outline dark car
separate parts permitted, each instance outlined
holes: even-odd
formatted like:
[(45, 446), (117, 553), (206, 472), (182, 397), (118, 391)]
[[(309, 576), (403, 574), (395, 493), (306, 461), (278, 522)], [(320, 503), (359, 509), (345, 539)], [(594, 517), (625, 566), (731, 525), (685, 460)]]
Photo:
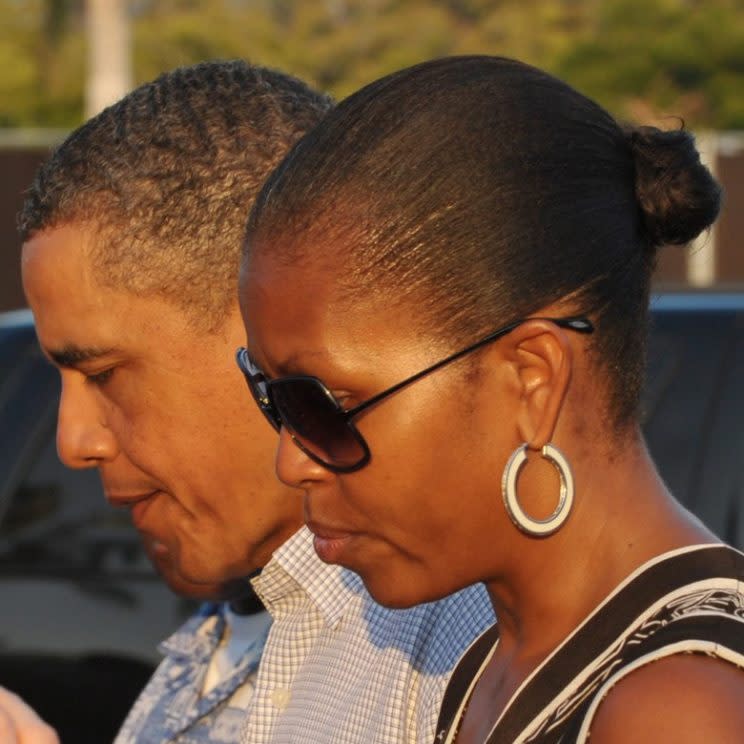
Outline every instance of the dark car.
[(128, 514), (108, 507), (96, 472), (67, 470), (58, 460), (55, 447), (56, 412), (59, 395), (59, 376), (40, 353), (29, 311), (0, 315), (0, 599), (0, 682), (22, 695), (59, 731), (64, 742), (100, 744), (110, 740), (158, 660), (157, 646), (195, 607), (172, 594), (158, 577), (146, 557)]
[(666, 483), (677, 498), (729, 544), (744, 550), (744, 403), (744, 294), (663, 294), (652, 300), (653, 321), (644, 405), (644, 430), (650, 450)]
[[(0, 623), (0, 681), (19, 692), (61, 731), (63, 740), (77, 744), (108, 742), (157, 659), (156, 644), (176, 627), (193, 607), (172, 596), (157, 578), (146, 559), (127, 514), (115, 511), (106, 504), (95, 472), (66, 470), (55, 456), (54, 435), (59, 386), (57, 372), (45, 362), (37, 346), (30, 312), (0, 315), (0, 588), (3, 608)], [(741, 463), (744, 455), (744, 398), (738, 390), (744, 377), (744, 295), (703, 294), (662, 295), (652, 300), (653, 320), (648, 379), (644, 399), (644, 428), (649, 446), (669, 487), (681, 501), (729, 543), (744, 548)]]

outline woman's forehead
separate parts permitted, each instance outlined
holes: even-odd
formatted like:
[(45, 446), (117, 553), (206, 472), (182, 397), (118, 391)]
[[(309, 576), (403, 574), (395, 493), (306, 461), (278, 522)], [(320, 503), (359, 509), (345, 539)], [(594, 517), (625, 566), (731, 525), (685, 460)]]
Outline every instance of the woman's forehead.
[(348, 247), (335, 241), (329, 241), (319, 245), (313, 240), (309, 240), (297, 250), (283, 245), (273, 246), (263, 242), (245, 258), (241, 266), (239, 291), (241, 304), (250, 309), (249, 313), (260, 316), (255, 322), (263, 322), (263, 314), (277, 312), (294, 317), (295, 312), (302, 321), (304, 313), (312, 313), (313, 317), (322, 314), (347, 314), (357, 307), (367, 304), (372, 295), (371, 288), (358, 284), (348, 269)]
[(337, 270), (329, 265), (322, 269), (299, 262), (291, 265), (262, 257), (252, 263), (241, 279), (241, 305), (249, 347), (256, 361), (272, 374), (315, 373), (330, 367), (342, 369), (364, 366), (379, 366), (381, 359), (416, 349), (423, 340), (410, 308), (376, 292), (350, 294), (342, 282), (336, 281)]

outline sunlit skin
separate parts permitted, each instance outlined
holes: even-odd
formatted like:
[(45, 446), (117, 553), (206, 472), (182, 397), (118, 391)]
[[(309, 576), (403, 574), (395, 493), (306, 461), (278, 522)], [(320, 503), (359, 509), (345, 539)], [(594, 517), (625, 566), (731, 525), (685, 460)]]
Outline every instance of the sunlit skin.
[(47, 724), (22, 700), (16, 695), (3, 687), (0, 687), (0, 740), (6, 744), (59, 744), (59, 739), (54, 730)]
[(228, 601), (233, 609), (240, 613), (240, 607), (247, 607), (249, 613), (262, 609), (247, 577), (243, 576), (231, 580), (209, 583), (190, 581), (182, 576), (178, 569), (178, 565), (170, 551), (163, 551), (160, 542), (149, 534), (140, 531), (140, 536), (143, 546), (148, 557), (160, 576), (174, 593), (180, 596), (201, 601)]
[(150, 556), (173, 589), (196, 596), (234, 596), (235, 583), (264, 565), (274, 550), (302, 525), (300, 499), (276, 479), (273, 466), (276, 434), (255, 409), (244, 381), (234, 362), (234, 350), (245, 338), (237, 303), (218, 332), (206, 333), (191, 325), (183, 310), (159, 296), (145, 297), (105, 287), (97, 280), (87, 252), (96, 232), (82, 225), (64, 225), (36, 234), (23, 248), (22, 265), (24, 289), (35, 319), (40, 345), (47, 357), (60, 369), (62, 387), (57, 434), (58, 455), (71, 468), (98, 468), (108, 502), (129, 509)]
[[(601, 372), (589, 351), (587, 338), (542, 321), (528, 322), (496, 343), (420, 381), (365, 412), (355, 421), (373, 452), (370, 464), (355, 473), (336, 474), (311, 461), (282, 429), (277, 456), (277, 471), (283, 482), (303, 489), (305, 516), (322, 559), (340, 563), (359, 573), (373, 597), (386, 606), (403, 607), (435, 599), (480, 580), (486, 584), (500, 623), (500, 644), (470, 703), (457, 742), (482, 742), (499, 711), (526, 677), (624, 577), (653, 556), (683, 545), (717, 542), (715, 537), (670, 497), (649, 458), (637, 426), (617, 433), (608, 424)], [(259, 244), (241, 272), (240, 299), (252, 356), (270, 378), (303, 373), (321, 378), (345, 407), (352, 407), (476, 339), (452, 342), (425, 331), (437, 325), (417, 315), (417, 303), (390, 295), (338, 292), (336, 271), (343, 263), (326, 244), (311, 263), (279, 261)], [(519, 483), (520, 503), (537, 518), (551, 513), (557, 500), (558, 482), (554, 469), (535, 454), (546, 441), (558, 445), (572, 463), (577, 491), (575, 507), (563, 529), (546, 539), (528, 538), (510, 522), (501, 500), (501, 473), (513, 449), (526, 441), (533, 450)], [(679, 703), (687, 741), (708, 732), (697, 708), (682, 698), (699, 683), (716, 683), (741, 695), (744, 675), (715, 660), (697, 659), (683, 685), (668, 694), (670, 711)], [(616, 734), (617, 709), (602, 705), (591, 734), (593, 742), (629, 741)], [(645, 669), (619, 685), (627, 699), (652, 694), (655, 683)], [(642, 708), (629, 706), (642, 724), (662, 737), (661, 723)], [(541, 307), (539, 315), (571, 315), (575, 307)], [(674, 677), (678, 658), (652, 664), (655, 670), (667, 666)]]

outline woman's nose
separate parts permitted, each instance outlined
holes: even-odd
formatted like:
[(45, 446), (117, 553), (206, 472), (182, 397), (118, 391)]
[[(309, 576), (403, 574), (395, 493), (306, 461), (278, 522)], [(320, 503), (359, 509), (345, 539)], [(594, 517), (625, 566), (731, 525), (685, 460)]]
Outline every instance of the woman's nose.
[(301, 488), (315, 482), (327, 480), (335, 476), (332, 472), (314, 461), (300, 448), (286, 428), (282, 427), (279, 433), (279, 442), (277, 450), (275, 463), (277, 475), (281, 481), (290, 486)]

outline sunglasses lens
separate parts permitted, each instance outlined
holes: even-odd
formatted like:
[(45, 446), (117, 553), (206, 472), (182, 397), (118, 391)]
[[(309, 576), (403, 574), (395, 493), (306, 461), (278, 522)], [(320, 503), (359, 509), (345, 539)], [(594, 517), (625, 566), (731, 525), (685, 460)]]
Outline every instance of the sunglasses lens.
[(361, 438), (346, 419), (336, 403), (319, 381), (312, 379), (296, 379), (279, 380), (272, 384), (272, 397), (283, 423), (303, 448), (323, 463), (340, 468), (352, 468), (362, 462), (367, 454)]

